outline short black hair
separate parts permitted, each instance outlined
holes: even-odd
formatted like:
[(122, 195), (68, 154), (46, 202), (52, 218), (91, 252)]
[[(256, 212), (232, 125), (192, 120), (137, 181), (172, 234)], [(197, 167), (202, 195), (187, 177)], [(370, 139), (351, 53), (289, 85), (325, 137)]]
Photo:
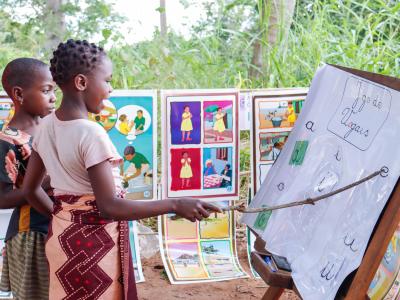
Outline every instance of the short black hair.
[(124, 156), (129, 155), (134, 155), (136, 152), (134, 147), (132, 146), (127, 146), (126, 148), (125, 146), (124, 152)]
[(103, 48), (96, 45), (85, 40), (77, 40), (69, 39), (67, 42), (59, 44), (57, 48), (53, 53), (53, 57), (50, 61), (51, 65), (50, 70), (52, 74), (54, 81), (59, 85), (65, 84), (67, 82), (75, 76), (79, 74), (88, 74), (100, 61), (102, 56), (107, 56), (103, 49)]
[(49, 68), (49, 66), (43, 62), (39, 60), (32, 58), (17, 58), (8, 63), (3, 72), (2, 77), (2, 85), (8, 96), (12, 98), (11, 91), (13, 87), (18, 86), (22, 88), (29, 88), (36, 78), (35, 73), (39, 70), (43, 68)]
[(136, 112), (139, 112), (143, 114), (143, 110), (139, 110)]
[(230, 164), (226, 164), (226, 168), (227, 166), (229, 170), (231, 167), (231, 165)]

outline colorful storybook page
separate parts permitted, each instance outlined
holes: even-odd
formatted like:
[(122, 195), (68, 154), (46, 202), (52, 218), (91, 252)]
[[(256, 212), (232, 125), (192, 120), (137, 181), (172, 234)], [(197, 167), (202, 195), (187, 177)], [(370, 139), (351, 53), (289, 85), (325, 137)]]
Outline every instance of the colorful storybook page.
[[(157, 96), (156, 91), (122, 90), (116, 90), (111, 95), (109, 99), (104, 101), (106, 105), (99, 115), (89, 114), (91, 120), (101, 125), (107, 132), (120, 155), (124, 160), (123, 164), (120, 169), (120, 173), (126, 193), (125, 198), (132, 200), (152, 200), (157, 199), (157, 107)], [(135, 222), (129, 222), (130, 244), (132, 252), (132, 260), (134, 265), (136, 281), (139, 282), (144, 281), (141, 263), (137, 232), (137, 227)]]
[(357, 181), (383, 168), (384, 173), (356, 187), (334, 195), (313, 205), (306, 205), (276, 210), (271, 213), (244, 214), (243, 221), (265, 240), (267, 251), (286, 257), (291, 266), (294, 283), (303, 299), (328, 300), (334, 298), (343, 280), (359, 266), (373, 229), (399, 177), (400, 167), (397, 145), (400, 138), (400, 131), (392, 129), (400, 127), (400, 119), (398, 115), (400, 108), (400, 93), (384, 84), (385, 78), (375, 74), (372, 81), (368, 79), (369, 73), (358, 76), (357, 71), (326, 65), (319, 69), (314, 78), (298, 120), (278, 158), (269, 171), (263, 183), (250, 204), (251, 208), (286, 204), (294, 201), (321, 196)]
[[(292, 88), (290, 89), (273, 89), (254, 92), (252, 95), (252, 120), (251, 141), (252, 163), (252, 198), (259, 189), (268, 172), (279, 155), (285, 144), (302, 108), (308, 90), (304, 88)], [(255, 237), (251, 230), (247, 230), (248, 240), (248, 252), (250, 261), (250, 253), (255, 249), (253, 248)], [(250, 262), (251, 270), (255, 277), (259, 277), (253, 268)]]
[[(186, 197), (202, 198), (208, 201), (220, 201), (216, 204), (228, 206), (230, 202), (224, 200), (234, 200), (238, 198), (238, 92), (234, 90), (191, 90), (189, 91), (162, 91), (162, 110), (163, 122), (162, 147), (164, 177), (162, 182), (163, 186), (163, 198)], [(234, 214), (230, 213), (213, 215), (209, 218), (200, 222), (192, 223), (183, 219), (176, 219), (173, 215), (163, 216), (159, 218), (160, 246), (165, 267), (171, 283), (176, 284), (233, 279), (247, 276), (239, 265), (236, 252), (235, 227)]]

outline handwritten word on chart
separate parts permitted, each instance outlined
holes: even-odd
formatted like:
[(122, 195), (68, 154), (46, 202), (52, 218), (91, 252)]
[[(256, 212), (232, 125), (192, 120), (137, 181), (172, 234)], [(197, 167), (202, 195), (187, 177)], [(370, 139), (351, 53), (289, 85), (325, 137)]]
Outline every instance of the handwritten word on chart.
[(391, 96), (390, 91), (385, 88), (361, 79), (351, 77), (347, 80), (340, 105), (331, 119), (328, 125), (328, 130), (343, 139), (357, 148), (363, 151), (367, 150), (385, 122), (389, 114), (391, 105)]

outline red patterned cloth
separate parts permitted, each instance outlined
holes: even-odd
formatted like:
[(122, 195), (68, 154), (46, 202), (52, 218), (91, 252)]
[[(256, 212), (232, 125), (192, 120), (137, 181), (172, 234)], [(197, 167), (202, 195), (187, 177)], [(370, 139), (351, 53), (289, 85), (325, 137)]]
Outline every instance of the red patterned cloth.
[(213, 174), (213, 175), (204, 176), (204, 188), (219, 188), (221, 183), (221, 176), (217, 174)]
[(49, 299), (61, 299), (70, 300), (85, 299), (89, 300), (102, 299), (117, 299), (132, 300), (137, 299), (136, 285), (134, 280), (134, 270), (131, 258), (129, 245), (128, 222), (117, 222), (102, 218), (96, 206), (94, 196), (78, 196), (64, 195), (55, 197), (55, 205), (46, 247), (46, 254), (49, 262), (50, 278)]

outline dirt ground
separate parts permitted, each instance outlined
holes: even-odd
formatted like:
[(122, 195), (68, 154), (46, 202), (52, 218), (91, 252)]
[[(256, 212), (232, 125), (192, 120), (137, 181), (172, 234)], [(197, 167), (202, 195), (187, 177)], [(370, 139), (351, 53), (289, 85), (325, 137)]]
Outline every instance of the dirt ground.
[[(234, 299), (261, 299), (266, 290), (267, 286), (262, 280), (255, 279), (252, 275), (247, 279), (241, 279), (210, 283), (202, 283), (179, 285), (171, 285), (166, 275), (159, 252), (150, 259), (142, 259), (143, 269), (146, 282), (137, 284), (138, 292), (140, 300), (151, 300), (160, 299), (164, 300), (173, 299), (208, 300), (219, 299), (217, 300)], [(248, 264), (245, 239), (237, 241), (239, 259), (241, 265), (248, 274), (251, 274)], [(281, 298), (283, 300), (298, 300), (299, 298), (290, 291), (286, 291)]]

